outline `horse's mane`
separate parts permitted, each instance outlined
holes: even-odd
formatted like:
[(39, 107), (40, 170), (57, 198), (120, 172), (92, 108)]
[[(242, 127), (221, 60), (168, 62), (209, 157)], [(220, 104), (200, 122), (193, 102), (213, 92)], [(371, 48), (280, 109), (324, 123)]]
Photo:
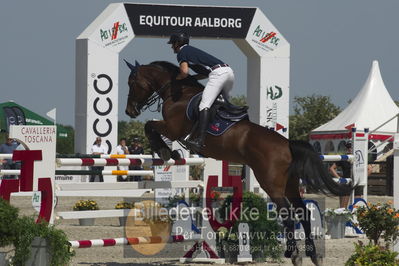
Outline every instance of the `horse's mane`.
[[(172, 77), (175, 78), (180, 72), (180, 68), (174, 64), (166, 61), (155, 61), (150, 63), (150, 65), (153, 65), (161, 68), (161, 69), (166, 71), (172, 74)], [(191, 79), (187, 79), (183, 80), (184, 82), (184, 84), (202, 88), (204, 87), (203, 85), (193, 78)]]
[(150, 65), (154, 65), (159, 67), (164, 70), (172, 74), (176, 77), (180, 70), (179, 71), (179, 67), (172, 63), (165, 61), (153, 61), (155, 62), (151, 62)]

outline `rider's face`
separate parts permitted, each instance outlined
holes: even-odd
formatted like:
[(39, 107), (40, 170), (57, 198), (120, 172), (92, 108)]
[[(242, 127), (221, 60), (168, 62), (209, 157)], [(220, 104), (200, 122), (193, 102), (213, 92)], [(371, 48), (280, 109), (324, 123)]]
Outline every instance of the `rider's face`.
[(175, 54), (177, 54), (179, 51), (179, 47), (178, 43), (173, 43), (172, 45), (171, 43), (171, 48), (172, 48)]

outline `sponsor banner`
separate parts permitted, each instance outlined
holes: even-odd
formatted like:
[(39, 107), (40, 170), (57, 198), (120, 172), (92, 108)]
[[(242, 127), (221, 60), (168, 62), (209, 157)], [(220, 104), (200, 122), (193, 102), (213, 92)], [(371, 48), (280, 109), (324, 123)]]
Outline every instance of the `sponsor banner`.
[(31, 126), (21, 125), (15, 126), (15, 125), (10, 127), (10, 137), (16, 139), (25, 149), (34, 150), (41, 150), (42, 154), (42, 160), (34, 161), (33, 184), (33, 191), (38, 191), (38, 178), (49, 177), (53, 180), (54, 175), (55, 171), (55, 162), (54, 164), (56, 141), (56, 126)]
[[(170, 166), (154, 166), (154, 180), (157, 181), (172, 181), (173, 174), (172, 167)], [(155, 189), (155, 198), (158, 203), (167, 205), (169, 201), (169, 198), (173, 196), (174, 193), (173, 193), (172, 189)]]
[(96, 30), (90, 35), (89, 40), (94, 41), (102, 46), (102, 47), (110, 49), (116, 52), (120, 52), (134, 37), (134, 34), (125, 10), (123, 5), (111, 5), (110, 9), (113, 10), (110, 15), (104, 15), (102, 22), (98, 25)]
[(137, 4), (126, 3), (125, 7), (132, 26), (136, 35), (147, 36), (168, 36), (173, 32), (177, 30), (184, 30), (190, 35), (196, 37), (209, 37), (232, 38), (245, 38), (252, 21), (256, 8), (234, 7), (185, 6), (167, 5)]
[[(36, 210), (34, 211), (40, 212), (41, 207), (42, 193), (43, 192), (38, 191), (34, 191), (32, 197), (32, 207)], [(53, 204), (54, 208), (56, 207), (58, 199), (57, 197), (53, 197)]]
[(268, 52), (273, 51), (279, 48), (288, 44), (288, 43), (278, 30), (274, 26), (258, 8), (255, 14), (254, 18), (250, 27), (247, 33), (246, 39), (249, 44), (261, 55)]
[(261, 93), (260, 114), (261, 120), (260, 124), (274, 129), (278, 133), (288, 138), (289, 107), (288, 109), (289, 95), (289, 58), (281, 58), (273, 59), (266, 57), (262, 59), (262, 68), (264, 72), (268, 73), (267, 77), (262, 77), (267, 85), (261, 86)]
[[(88, 182), (89, 178), (89, 176), (71, 175), (55, 175), (55, 184), (62, 184), (75, 183)], [(63, 166), (61, 167), (56, 167), (56, 170), (89, 170), (89, 168), (88, 167), (76, 166)]]
[(108, 153), (111, 153), (112, 149), (117, 146), (117, 130), (118, 112), (117, 108), (118, 104), (118, 92), (117, 88), (118, 78), (118, 54), (108, 51), (89, 41), (89, 54), (87, 78), (87, 107), (86, 114), (87, 118), (86, 141), (86, 153), (90, 153), (90, 150), (97, 136), (102, 137), (102, 144), (106, 146)]
[(285, 109), (286, 108), (285, 104), (286, 104), (285, 100), (280, 99), (285, 98), (283, 94), (288, 93), (288, 89), (282, 86), (278, 85), (270, 85), (265, 87), (266, 109), (265, 126), (272, 128), (277, 132), (285, 136), (285, 133), (288, 129), (288, 114)]
[(25, 125), (26, 123), (25, 115), (23, 111), (18, 107), (16, 106), (12, 106), (14, 107), (3, 107), (4, 115), (5, 113), (7, 130), (8, 132), (9, 130), (10, 125)]

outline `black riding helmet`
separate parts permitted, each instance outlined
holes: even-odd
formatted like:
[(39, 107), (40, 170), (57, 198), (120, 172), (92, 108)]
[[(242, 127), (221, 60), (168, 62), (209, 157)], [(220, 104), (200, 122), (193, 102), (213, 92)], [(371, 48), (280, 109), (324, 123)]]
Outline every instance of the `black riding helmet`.
[(189, 44), (189, 38), (190, 38), (188, 34), (184, 32), (176, 32), (178, 33), (173, 33), (170, 37), (168, 44), (173, 44), (177, 43), (181, 46), (187, 44)]

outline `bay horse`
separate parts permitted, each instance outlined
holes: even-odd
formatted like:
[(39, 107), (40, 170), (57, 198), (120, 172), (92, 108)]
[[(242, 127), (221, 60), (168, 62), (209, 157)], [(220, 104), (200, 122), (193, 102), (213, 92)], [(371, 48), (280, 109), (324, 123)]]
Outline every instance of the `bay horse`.
[[(305, 242), (306, 254), (318, 266), (319, 260), (311, 233), (310, 220), (310, 212), (305, 206), (299, 194), (299, 177), (313, 190), (326, 193), (331, 192), (336, 195), (348, 195), (353, 188), (349, 185), (336, 183), (328, 174), (319, 156), (307, 142), (289, 140), (274, 131), (253, 123), (248, 120), (242, 120), (230, 128), (222, 135), (217, 137), (207, 134), (205, 141), (205, 145), (200, 152), (203, 156), (248, 165), (253, 171), (261, 187), (276, 205), (278, 211), (284, 210), (292, 210), (291, 205), (295, 212), (305, 214), (301, 220), (306, 236)], [(179, 72), (179, 68), (170, 62), (157, 61), (146, 65), (132, 65), (126, 62), (131, 70), (128, 83), (130, 89), (127, 101), (126, 114), (132, 118), (139, 116), (141, 111), (158, 102), (158, 111), (162, 108), (163, 121), (148, 121), (145, 125), (145, 133), (148, 138), (152, 150), (158, 153), (162, 159), (168, 160), (172, 157), (176, 159), (177, 154), (169, 149), (162, 139), (160, 135), (165, 136), (173, 141), (182, 141), (191, 131), (194, 123), (186, 117), (186, 108), (191, 98), (205, 89), (199, 82), (190, 76), (178, 84), (175, 83), (175, 78)], [(298, 252), (294, 235), (294, 220), (290, 214), (282, 218), (286, 231), (287, 247), (284, 256), (293, 259)], [(175, 97), (176, 91), (180, 92), (179, 96)], [(178, 85), (180, 90), (175, 90)]]

